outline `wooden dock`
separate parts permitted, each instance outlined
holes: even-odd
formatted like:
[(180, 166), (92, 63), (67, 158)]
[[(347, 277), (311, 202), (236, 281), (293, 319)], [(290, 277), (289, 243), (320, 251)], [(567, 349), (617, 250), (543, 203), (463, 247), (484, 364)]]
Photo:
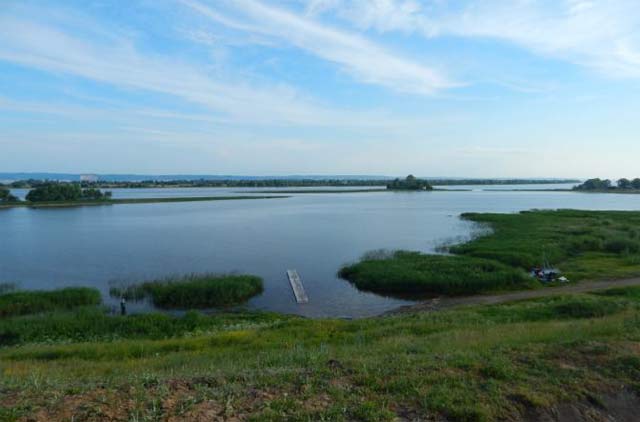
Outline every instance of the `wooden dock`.
[(287, 270), (287, 276), (289, 280), (291, 286), (297, 303), (301, 304), (308, 303), (309, 301), (308, 297), (305, 291), (303, 286), (299, 275), (296, 270)]

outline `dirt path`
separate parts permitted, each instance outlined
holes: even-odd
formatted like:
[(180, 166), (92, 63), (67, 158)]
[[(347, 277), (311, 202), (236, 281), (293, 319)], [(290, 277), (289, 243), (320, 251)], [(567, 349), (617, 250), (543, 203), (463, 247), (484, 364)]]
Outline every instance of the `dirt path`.
[(387, 314), (392, 314), (436, 311), (459, 306), (472, 305), (489, 305), (528, 299), (557, 296), (568, 294), (593, 292), (617, 287), (640, 286), (640, 278), (634, 278), (631, 279), (590, 282), (585, 282), (559, 287), (552, 287), (535, 290), (520, 291), (496, 295), (485, 295), (454, 297), (439, 297), (412, 305), (404, 306), (388, 312)]

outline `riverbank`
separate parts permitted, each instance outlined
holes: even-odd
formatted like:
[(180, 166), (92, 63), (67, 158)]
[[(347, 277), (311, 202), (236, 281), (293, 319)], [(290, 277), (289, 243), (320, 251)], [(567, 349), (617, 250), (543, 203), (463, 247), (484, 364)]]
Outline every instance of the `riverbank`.
[(279, 199), (288, 198), (288, 196), (277, 195), (275, 196), (223, 196), (201, 197), (184, 197), (162, 198), (129, 198), (91, 201), (66, 201), (44, 202), (32, 202), (24, 201), (4, 204), (0, 204), (0, 209), (14, 208), (18, 207), (37, 208), (60, 208), (73, 207), (96, 206), (112, 205), (135, 204), (166, 203), (189, 202), (223, 201), (230, 200), (247, 200), (270, 199)]

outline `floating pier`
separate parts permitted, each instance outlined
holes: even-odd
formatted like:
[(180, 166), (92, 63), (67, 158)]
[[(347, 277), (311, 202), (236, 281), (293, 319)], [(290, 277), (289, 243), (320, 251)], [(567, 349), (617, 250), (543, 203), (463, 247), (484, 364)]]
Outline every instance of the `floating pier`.
[(301, 304), (308, 303), (309, 301), (308, 297), (305, 291), (303, 286), (299, 275), (296, 270), (287, 270), (287, 276), (289, 280), (291, 286), (297, 303)]

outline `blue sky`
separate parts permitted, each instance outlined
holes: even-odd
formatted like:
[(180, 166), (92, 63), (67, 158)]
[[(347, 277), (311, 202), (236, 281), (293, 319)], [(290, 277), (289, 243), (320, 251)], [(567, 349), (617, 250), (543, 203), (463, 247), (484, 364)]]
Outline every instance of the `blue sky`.
[(205, 0), (58, 1), (0, 0), (0, 171), (44, 171), (114, 173), (291, 174), (365, 174), (484, 177), (640, 177), (640, 2), (634, 0)]

